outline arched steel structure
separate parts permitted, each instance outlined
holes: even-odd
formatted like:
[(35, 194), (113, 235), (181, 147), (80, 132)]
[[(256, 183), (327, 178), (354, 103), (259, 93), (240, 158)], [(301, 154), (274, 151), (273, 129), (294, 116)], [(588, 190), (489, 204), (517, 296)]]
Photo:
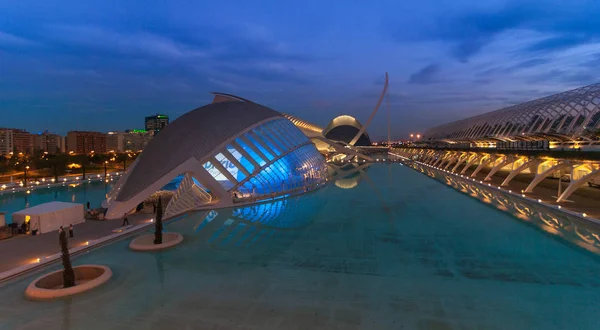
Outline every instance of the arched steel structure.
[(600, 83), (598, 83), (523, 103), (429, 129), (424, 135), (424, 139), (432, 141), (441, 141), (453, 143), (472, 142), (494, 142), (501, 141), (508, 142), (546, 140), (550, 141), (589, 140), (596, 140), (595, 130), (600, 129)]
[(278, 112), (255, 103), (223, 100), (188, 112), (169, 125), (156, 136), (119, 181), (108, 196), (105, 204), (108, 209), (106, 217), (110, 219), (117, 218), (128, 212), (177, 177), (183, 175), (184, 179), (171, 203), (179, 203), (172, 210), (185, 211), (209, 202), (223, 206), (229, 206), (239, 200), (279, 195), (300, 189), (308, 189), (326, 180), (326, 161), (312, 143), (300, 130)]
[[(359, 146), (370, 146), (371, 142), (369, 137), (365, 130), (363, 125), (354, 117), (347, 115), (341, 115), (332, 120), (323, 131), (323, 134), (326, 138), (334, 141), (343, 142), (347, 144)], [(351, 144), (355, 137), (359, 133), (361, 133), (355, 143)]]

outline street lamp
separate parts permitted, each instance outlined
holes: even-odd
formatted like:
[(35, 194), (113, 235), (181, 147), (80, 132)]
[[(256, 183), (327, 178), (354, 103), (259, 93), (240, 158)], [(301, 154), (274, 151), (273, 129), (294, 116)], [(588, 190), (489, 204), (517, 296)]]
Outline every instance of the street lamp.
[(104, 164), (104, 178), (106, 181), (107, 175), (107, 167), (108, 161), (105, 161)]
[(27, 171), (29, 168), (29, 166), (25, 166), (24, 177), (24, 187), (27, 187)]

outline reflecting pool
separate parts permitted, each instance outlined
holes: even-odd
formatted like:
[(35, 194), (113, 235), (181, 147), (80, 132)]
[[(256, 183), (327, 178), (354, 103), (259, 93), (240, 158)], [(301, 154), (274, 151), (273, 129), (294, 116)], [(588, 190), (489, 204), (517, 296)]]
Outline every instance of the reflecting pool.
[(197, 212), (165, 225), (165, 230), (183, 233), (184, 243), (161, 253), (134, 253), (128, 249), (129, 238), (73, 259), (75, 264), (94, 263), (108, 265), (115, 274), (108, 284), (81, 296), (54, 302), (29, 302), (22, 296), (26, 286), (37, 274), (0, 286), (0, 329), (7, 329), (193, 329), (333, 329), (599, 329), (596, 301), (600, 291), (600, 261), (596, 255), (485, 204), (400, 164), (376, 164), (344, 181), (302, 196), (249, 207)]
[(88, 182), (83, 180), (82, 182), (65, 184), (64, 186), (57, 186), (45, 188), (43, 187), (30, 190), (29, 195), (26, 191), (14, 192), (7, 191), (5, 192), (0, 192), (0, 212), (5, 212), (7, 223), (12, 223), (12, 213), (13, 213), (28, 207), (32, 207), (46, 202), (57, 201), (77, 203), (85, 203), (89, 200), (92, 208), (100, 207), (101, 202), (106, 198), (106, 194), (112, 189), (112, 182), (107, 183), (96, 181)]

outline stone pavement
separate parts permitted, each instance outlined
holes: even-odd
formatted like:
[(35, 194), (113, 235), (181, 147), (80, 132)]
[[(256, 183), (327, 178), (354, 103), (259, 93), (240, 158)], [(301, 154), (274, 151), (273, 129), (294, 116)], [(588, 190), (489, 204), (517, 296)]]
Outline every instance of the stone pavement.
[[(60, 252), (60, 248), (58, 238), (58, 232), (54, 233), (48, 233), (34, 236), (26, 235), (22, 235), (7, 239), (0, 240), (0, 273), (25, 265), (37, 262), (37, 259), (52, 255)], [(106, 221), (87, 220), (83, 223), (74, 226), (74, 238), (70, 239), (70, 247), (74, 247), (82, 245), (86, 242), (98, 239), (113, 234), (113, 230), (122, 227), (122, 219)], [(155, 216), (153, 214), (138, 213), (130, 215), (128, 218), (130, 225), (136, 225), (146, 223)]]

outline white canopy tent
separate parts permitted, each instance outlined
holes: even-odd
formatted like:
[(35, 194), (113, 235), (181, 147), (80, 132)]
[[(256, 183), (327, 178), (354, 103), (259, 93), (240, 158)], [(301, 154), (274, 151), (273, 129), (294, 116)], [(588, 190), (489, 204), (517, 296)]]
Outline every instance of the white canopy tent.
[(38, 233), (42, 234), (58, 230), (62, 226), (66, 228), (71, 224), (75, 225), (85, 221), (84, 209), (83, 204), (80, 204), (54, 201), (42, 204), (13, 213), (13, 222), (19, 225), (29, 220), (30, 224), (30, 230), (38, 230)]

